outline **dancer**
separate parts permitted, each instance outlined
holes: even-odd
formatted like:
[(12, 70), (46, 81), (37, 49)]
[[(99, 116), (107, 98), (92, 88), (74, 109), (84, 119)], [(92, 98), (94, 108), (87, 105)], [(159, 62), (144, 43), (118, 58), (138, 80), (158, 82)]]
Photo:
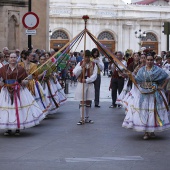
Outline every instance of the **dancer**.
[[(97, 67), (95, 63), (91, 61), (90, 62), (91, 52), (88, 50), (86, 50), (85, 53), (85, 57), (83, 61), (78, 63), (74, 69), (73, 72), (76, 76), (78, 80), (77, 88), (75, 92), (75, 99), (80, 101), (79, 107), (80, 111), (80, 120), (77, 124), (77, 125), (81, 125), (84, 124), (84, 116), (85, 114), (85, 123), (93, 123), (93, 121), (89, 119), (89, 113), (91, 106), (91, 100), (94, 100), (94, 86), (93, 82), (96, 80), (97, 76)], [(82, 92), (83, 91), (84, 91), (84, 95), (83, 97)], [(84, 90), (83, 87), (83, 82), (84, 84)], [(84, 73), (83, 75), (83, 71), (84, 69)], [(84, 99), (82, 98), (84, 97)], [(84, 112), (84, 115), (83, 114)]]
[(66, 103), (67, 99), (67, 98), (64, 92), (64, 88), (62, 88), (57, 78), (57, 71), (56, 60), (53, 56), (50, 61), (49, 59), (48, 61), (49, 57), (48, 56), (46, 57), (45, 55), (46, 62), (48, 59), (47, 66), (48, 67), (49, 67), (51, 71), (51, 78), (50, 78), (52, 82), (51, 84), (53, 87), (56, 92), (57, 90), (57, 94), (56, 94), (58, 98), (59, 104), (60, 106)]
[[(38, 78), (48, 99), (49, 99), (51, 104), (52, 104), (52, 106), (49, 112), (49, 114), (51, 114), (56, 113), (59, 107), (59, 100), (57, 87), (55, 83), (53, 78), (54, 78), (51, 67), (47, 64), (43, 65), (46, 60), (45, 56), (41, 55), (43, 56), (40, 56), (39, 60), (40, 64), (37, 66), (40, 67), (38, 71)], [(41, 67), (39, 66), (44, 65)]]
[(24, 56), (22, 60), (24, 62), (19, 63), (26, 71), (29, 76), (29, 80), (27, 86), (27, 87), (33, 96), (36, 101), (39, 105), (46, 117), (47, 113), (48, 115), (48, 110), (51, 106), (51, 104), (49, 100), (45, 94), (41, 85), (37, 79), (37, 72), (34, 71), (37, 69), (37, 65), (31, 62), (33, 58), (31, 52), (27, 51)]
[[(122, 104), (125, 109), (125, 114), (127, 113), (128, 109), (128, 108), (131, 104), (131, 103), (133, 100), (132, 101), (133, 97), (134, 99), (133, 94), (136, 94), (138, 91), (137, 87), (133, 84), (132, 83), (132, 88), (125, 96), (122, 100)], [(133, 75), (136, 75), (139, 69), (144, 66), (146, 65), (146, 55), (144, 54), (142, 54), (140, 58), (140, 63), (135, 69), (133, 72)]]
[(130, 106), (122, 126), (126, 128), (130, 128), (134, 130), (139, 131), (145, 132), (143, 139), (148, 139), (155, 136), (154, 132), (158, 131), (162, 131), (167, 129), (170, 128), (170, 125), (168, 117), (168, 112), (169, 110), (166, 98), (163, 90), (167, 83), (168, 79), (168, 74), (162, 69), (155, 65), (154, 64), (154, 57), (150, 55), (148, 55), (146, 59), (146, 65), (139, 69), (138, 73), (135, 77), (135, 79), (139, 85), (139, 87), (140, 91), (136, 91), (133, 95), (133, 98), (131, 102), (131, 106)]
[(0, 98), (1, 101), (0, 106), (0, 129), (7, 129), (7, 131), (3, 134), (6, 135), (10, 135), (12, 132), (12, 130), (16, 130), (14, 135), (20, 135), (20, 129), (22, 129), (32, 127), (40, 123), (40, 121), (44, 119), (44, 115), (42, 111), (27, 88), (25, 87), (28, 82), (27, 80), (24, 80), (27, 76), (26, 70), (22, 67), (17, 64), (17, 57), (15, 53), (11, 53), (9, 59), (9, 64), (6, 65), (1, 68), (0, 69), (0, 74), (1, 80), (0, 85), (4, 87), (1, 89)]

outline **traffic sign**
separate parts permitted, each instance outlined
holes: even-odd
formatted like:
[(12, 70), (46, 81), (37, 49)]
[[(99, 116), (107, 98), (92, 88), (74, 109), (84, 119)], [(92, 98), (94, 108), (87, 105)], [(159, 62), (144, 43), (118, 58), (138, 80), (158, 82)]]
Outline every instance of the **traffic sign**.
[(22, 24), (23, 22), (24, 27), (30, 30), (32, 30), (36, 28), (39, 24), (39, 17), (37, 16), (38, 15), (33, 12), (28, 12), (23, 16), (22, 20)]
[(26, 30), (26, 35), (36, 35), (36, 30)]

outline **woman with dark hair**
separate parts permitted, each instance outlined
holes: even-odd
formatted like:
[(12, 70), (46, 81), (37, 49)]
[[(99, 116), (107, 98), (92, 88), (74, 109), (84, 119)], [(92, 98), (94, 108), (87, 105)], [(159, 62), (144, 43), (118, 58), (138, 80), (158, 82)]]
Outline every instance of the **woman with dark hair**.
[(99, 103), (100, 93), (101, 76), (100, 72), (104, 69), (104, 65), (102, 61), (102, 59), (101, 61), (99, 54), (100, 56), (99, 50), (97, 48), (93, 48), (91, 53), (93, 60), (91, 60), (95, 63), (96, 63), (98, 70), (97, 74), (97, 78), (94, 82), (95, 94), (95, 98), (94, 103), (95, 101), (95, 107), (100, 107)]
[[(116, 102), (116, 104), (120, 105), (124, 104), (123, 103), (122, 104), (123, 100), (128, 92), (132, 89), (132, 81), (129, 79), (125, 79), (124, 86), (122, 92), (121, 91), (120, 95), (118, 95)], [(138, 65), (139, 65), (140, 57), (139, 53), (135, 52), (132, 57), (133, 58), (133, 62), (129, 64), (128, 69), (129, 71), (133, 72)]]
[(43, 54), (45, 57), (47, 61), (51, 56), (50, 52), (46, 52)]
[(50, 106), (50, 102), (48, 98), (46, 97), (42, 87), (37, 78), (38, 74), (37, 70), (37, 66), (36, 64), (31, 62), (33, 58), (32, 54), (30, 51), (26, 51), (23, 58), (23, 62), (22, 62), (18, 64), (23, 67), (26, 71), (29, 76), (29, 80), (27, 86), (28, 89), (31, 93), (32, 94), (36, 101), (39, 105), (45, 115), (45, 117), (48, 113), (48, 110)]
[[(62, 88), (57, 78), (57, 74), (56, 71), (57, 73), (56, 59), (54, 57), (50, 56), (50, 54), (51, 53), (47, 52), (44, 54), (45, 58), (45, 59), (47, 63), (46, 65), (49, 67), (52, 73), (51, 75), (53, 76), (51, 78), (54, 83), (54, 88), (57, 89), (58, 93), (59, 100), (59, 104), (61, 105), (65, 104), (66, 100), (67, 100), (66, 96), (64, 92), (64, 88)], [(48, 63), (47, 61), (48, 59)]]
[(162, 69), (155, 65), (154, 64), (154, 57), (150, 55), (148, 55), (146, 59), (146, 66), (141, 67), (137, 73), (138, 74), (134, 77), (139, 86), (138, 87), (140, 91), (135, 91), (135, 93), (133, 93), (133, 98), (129, 107), (125, 118), (122, 126), (126, 128), (130, 128), (137, 131), (145, 132), (143, 139), (148, 139), (156, 136), (155, 135), (154, 132), (158, 131), (162, 131), (167, 129), (170, 128), (170, 125), (168, 117), (168, 112), (169, 110), (167, 102), (166, 97), (163, 90), (167, 83), (168, 79), (168, 74)]
[(21, 52), (21, 61), (25, 60), (25, 53), (28, 51), (24, 50)]
[(40, 56), (39, 60), (40, 64), (37, 66), (39, 67), (38, 72), (38, 78), (48, 99), (49, 99), (51, 106), (49, 112), (49, 114), (53, 114), (56, 113), (60, 105), (59, 97), (58, 92), (58, 90), (53, 78), (54, 78), (53, 74), (53, 70), (52, 70), (51, 66), (47, 65), (49, 64), (43, 64), (46, 62), (46, 58), (43, 54), (42, 56)]
[[(126, 113), (129, 109), (127, 108), (131, 106), (131, 102), (134, 101), (131, 99), (135, 98), (133, 96), (133, 94), (137, 93), (135, 92), (139, 90), (137, 88), (133, 83), (132, 85), (132, 89), (128, 92), (127, 93), (124, 98), (123, 97), (121, 103), (125, 109), (125, 115)], [(133, 72), (133, 75), (136, 75), (139, 69), (144, 66), (146, 65), (146, 56), (145, 54), (141, 54), (140, 60), (140, 64), (137, 66)], [(128, 89), (123, 89), (127, 91), (130, 89), (126, 88)]]

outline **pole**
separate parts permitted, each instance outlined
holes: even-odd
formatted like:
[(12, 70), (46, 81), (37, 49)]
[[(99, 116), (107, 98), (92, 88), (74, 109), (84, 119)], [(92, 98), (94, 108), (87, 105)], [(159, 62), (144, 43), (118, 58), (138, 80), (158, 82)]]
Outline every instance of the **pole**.
[(168, 22), (167, 27), (167, 51), (169, 51), (169, 41), (170, 29), (170, 22)]
[[(85, 84), (83, 81), (82, 85), (83, 83), (82, 94), (82, 124), (86, 123), (85, 122), (84, 117), (84, 113), (86, 101), (84, 99), (85, 93), (84, 95)], [(87, 25), (87, 21), (89, 18), (87, 15), (82, 17), (84, 20), (85, 24), (85, 28), (84, 41), (84, 58), (85, 60), (85, 56), (86, 44), (86, 39), (87, 27), (86, 29)], [(85, 77), (85, 67), (83, 67), (82, 74), (83, 79), (82, 77), (83, 80)]]
[[(28, 35), (28, 48), (31, 52), (32, 48), (32, 36), (30, 35)], [(31, 12), (32, 10), (32, 0), (29, 0), (28, 5), (28, 12)]]
[[(84, 120), (85, 122), (84, 117), (85, 104), (86, 104), (84, 100), (84, 92), (85, 84), (83, 81), (82, 95), (82, 122), (84, 125)], [(84, 59), (85, 57), (86, 43), (86, 25), (87, 21), (85, 21), (85, 29), (84, 42)], [(83, 73), (83, 80), (85, 77), (85, 68), (84, 66), (82, 71), (83, 71), (82, 75)]]
[(169, 51), (169, 34), (167, 34), (167, 51)]

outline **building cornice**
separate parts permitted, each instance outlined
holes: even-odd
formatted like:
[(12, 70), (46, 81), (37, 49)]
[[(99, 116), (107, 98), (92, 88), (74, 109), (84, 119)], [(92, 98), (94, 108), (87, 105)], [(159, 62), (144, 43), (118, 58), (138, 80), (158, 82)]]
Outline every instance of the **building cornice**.
[(11, 6), (24, 7), (28, 6), (28, 1), (24, 0), (0, 0), (0, 6)]
[(110, 9), (92, 8), (84, 9), (81, 7), (73, 7), (75, 8), (63, 6), (58, 8), (51, 7), (50, 10), (50, 18), (56, 17), (60, 18), (81, 18), (79, 11), (81, 11), (81, 13), (87, 14), (87, 11), (90, 18), (99, 19), (116, 19), (120, 19), (137, 20), (135, 19), (144, 20), (170, 20), (170, 13), (169, 15), (170, 10), (168, 7), (167, 10), (153, 9), (153, 8), (149, 10), (148, 8), (144, 10), (140, 8), (130, 8), (122, 9), (116, 8), (118, 9)]

